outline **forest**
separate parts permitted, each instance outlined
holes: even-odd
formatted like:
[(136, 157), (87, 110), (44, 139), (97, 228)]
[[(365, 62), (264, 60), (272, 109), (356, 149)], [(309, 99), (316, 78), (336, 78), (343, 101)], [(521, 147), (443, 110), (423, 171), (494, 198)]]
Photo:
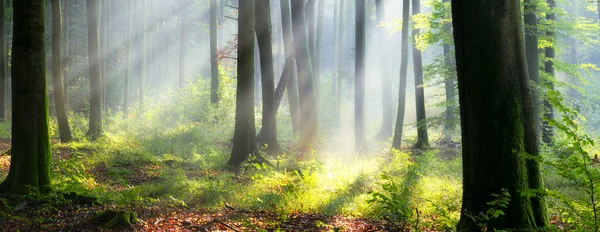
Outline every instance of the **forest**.
[(2, 0), (0, 6), (0, 231), (470, 231), (600, 231), (600, 148), (594, 144), (600, 137), (600, 0), (84, 0)]

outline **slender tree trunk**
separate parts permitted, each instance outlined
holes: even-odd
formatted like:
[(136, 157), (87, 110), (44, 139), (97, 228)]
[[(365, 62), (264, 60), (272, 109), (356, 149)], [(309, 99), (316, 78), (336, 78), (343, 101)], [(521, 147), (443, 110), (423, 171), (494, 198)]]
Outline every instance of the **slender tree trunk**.
[[(452, 142), (452, 134), (454, 134), (456, 130), (456, 122), (455, 117), (456, 105), (455, 78), (456, 78), (453, 74), (449, 76), (446, 76), (445, 85), (446, 106), (445, 119), (444, 126), (442, 134), (442, 140), (446, 142)], [(453, 66), (453, 57), (451, 57), (451, 45), (450, 41), (444, 41), (443, 47), (444, 65), (449, 68)], [(452, 24), (447, 22), (444, 26), (445, 34), (448, 35), (452, 35)], [(444, 9), (444, 18), (451, 20), (451, 14), (445, 14), (449, 10)], [(450, 2), (450, 0), (443, 0), (444, 3)]]
[(6, 34), (6, 28), (5, 3), (3, 0), (1, 5), (0, 3), (0, 120), (6, 120), (6, 100), (8, 87), (7, 85), (8, 81), (7, 70), (7, 59), (8, 51), (7, 53)]
[(345, 0), (340, 0), (339, 21), (340, 21), (339, 30), (338, 37), (339, 35), (338, 43), (337, 66), (336, 78), (337, 80), (336, 106), (336, 116), (338, 131), (340, 131), (342, 125), (341, 120), (341, 114), (343, 101), (342, 100), (342, 91), (343, 85), (342, 78), (342, 74), (344, 71), (343, 67), (344, 55), (343, 51), (344, 49), (344, 40), (345, 36), (344, 29), (345, 28), (344, 23), (345, 22), (344, 15), (345, 10), (346, 12), (345, 5)]
[(401, 57), (400, 73), (399, 88), (398, 109), (395, 128), (392, 146), (393, 149), (400, 149), (403, 133), (404, 117), (405, 113), (406, 101), (406, 93), (408, 61), (408, 23), (410, 19), (409, 15), (410, 5), (410, 0), (403, 0), (402, 20)]
[(13, 40), (11, 66), (12, 78), (12, 142), (10, 167), (8, 176), (0, 185), (0, 192), (23, 195), (33, 192), (49, 193), (50, 189), (51, 144), (49, 139), (48, 118), (48, 102), (46, 94), (45, 36), (45, 1), (30, 0), (13, 1), (14, 22), (13, 27)]
[(238, 31), (238, 56), (237, 69), (238, 77), (236, 95), (236, 109), (235, 124), (232, 153), (228, 162), (228, 166), (235, 168), (248, 159), (250, 154), (255, 151), (255, 122), (253, 100), (254, 69), (255, 25), (255, 19), (254, 0), (244, 0), (239, 2)]
[[(141, 59), (142, 59), (140, 67), (139, 84), (139, 106), (142, 110), (144, 106), (145, 90), (145, 83), (147, 79), (147, 73), (149, 68), (147, 63), (147, 58), (148, 54), (147, 50), (147, 31), (149, 30), (148, 23), (147, 10), (148, 6), (147, 5), (147, 1), (143, 1), (142, 10), (142, 15), (143, 25), (141, 35), (142, 35), (141, 48)], [(188, 14), (184, 13), (184, 17)], [(186, 21), (186, 18), (181, 19)], [(181, 10), (185, 12), (185, 10)]]
[(317, 0), (306, 0), (306, 5), (305, 12), (306, 22), (308, 30), (308, 39), (309, 51), (309, 55), (311, 59), (311, 63), (313, 68), (313, 78), (315, 74), (316, 60), (316, 45), (315, 41), (316, 35), (315, 37), (316, 32), (315, 27), (315, 1), (319, 1)]
[[(417, 49), (416, 44), (416, 40), (413, 43), (413, 61), (414, 69), (415, 91), (416, 106), (417, 126), (417, 141), (413, 148), (420, 149), (429, 147), (427, 128), (425, 108), (423, 78), (422, 64), (421, 51)], [(420, 0), (413, 0), (412, 9), (412, 16), (420, 14)], [(420, 32), (420, 29), (413, 29), (413, 38), (417, 38)]]
[(268, 146), (268, 153), (273, 154), (279, 153), (281, 149), (277, 141), (275, 92), (274, 76), (273, 63), (272, 40), (270, 12), (270, 0), (256, 0), (255, 5), (255, 26), (260, 55), (262, 90), (262, 97), (263, 101), (262, 108), (262, 129), (261, 142)]
[[(570, 54), (570, 59), (572, 64), (577, 65), (579, 64), (578, 57), (578, 41), (575, 36), (571, 36), (569, 40), (570, 40), (570, 47), (571, 45)], [(580, 96), (578, 90), (575, 88), (569, 88), (568, 94), (575, 102), (575, 106), (580, 106)], [(577, 17), (579, 17), (578, 10), (578, 5), (576, 1), (573, 1), (571, 9), (571, 13), (572, 13), (575, 19), (573, 23), (575, 26), (578, 22)], [(576, 76), (570, 76), (570, 84), (578, 88), (581, 84), (579, 80)]]
[(129, 114), (130, 86), (130, 81), (133, 75), (134, 59), (133, 52), (132, 41), (135, 37), (133, 27), (133, 19), (134, 5), (134, 1), (129, 1), (128, 27), (127, 49), (126, 52), (127, 65), (127, 69), (124, 82), (124, 102), (123, 109), (125, 118)]
[(316, 119), (317, 117), (316, 100), (314, 88), (314, 80), (313, 71), (307, 37), (304, 16), (305, 18), (303, 0), (291, 0), (293, 37), (298, 73), (300, 111), (302, 114), (300, 120), (300, 139), (299, 146), (303, 149), (307, 149), (315, 143), (317, 138), (317, 132), (318, 128)]
[(219, 86), (219, 73), (217, 61), (217, 32), (218, 34), (217, 27), (217, 0), (210, 0), (210, 53), (211, 75), (211, 104), (218, 104), (219, 100), (218, 92)]
[(62, 79), (61, 48), (61, 40), (62, 22), (60, 0), (51, 0), (52, 16), (52, 74), (55, 104), (60, 138), (63, 143), (69, 142), (72, 138), (65, 106), (64, 101)]
[(100, 8), (101, 14), (100, 29), (99, 34), (100, 32), (100, 60), (101, 70), (102, 82), (101, 86), (102, 90), (101, 98), (102, 106), (103, 113), (106, 112), (107, 102), (106, 103), (107, 95), (106, 89), (107, 83), (106, 81), (108, 77), (107, 72), (107, 64), (106, 66), (107, 56), (108, 24), (108, 8), (109, 0), (100, 0)]
[[(336, 93), (337, 84), (336, 81), (338, 66), (337, 68), (338, 52), (338, 46), (334, 45), (332, 48), (333, 59), (335, 63), (333, 68), (332, 71), (331, 88), (332, 86), (331, 92), (332, 94)], [(334, 42), (339, 40), (338, 36), (339, 36), (338, 32), (339, 30), (338, 21), (340, 8), (339, 3), (340, 0), (334, 0), (334, 4), (333, 33), (334, 33), (333, 38)]]
[[(543, 102), (544, 110), (543, 115), (547, 120), (543, 120), (542, 131), (542, 140), (545, 144), (552, 145), (553, 143), (554, 131), (553, 127), (548, 122), (554, 118), (553, 107), (551, 103), (545, 98)], [(544, 63), (544, 71), (552, 77), (555, 77), (554, 63), (555, 55), (556, 54), (554, 48), (556, 42), (555, 29), (552, 25), (546, 32), (547, 39), (553, 44), (545, 48), (545, 55), (546, 59)], [(556, 21), (556, 15), (552, 12), (555, 8), (556, 4), (554, 0), (547, 0), (549, 8), (549, 12), (546, 13), (546, 19), (550, 22)], [(553, 81), (549, 80), (545, 81), (544, 85), (547, 89), (554, 90), (554, 85)]]
[(87, 10), (88, 32), (89, 74), (90, 72), (90, 92), (91, 96), (90, 103), (90, 109), (89, 128), (87, 135), (92, 137), (94, 140), (98, 138), (102, 131), (102, 110), (101, 103), (102, 87), (101, 89), (102, 79), (100, 65), (99, 43), (98, 26), (98, 1), (94, 0), (86, 0)]
[[(300, 117), (299, 105), (298, 82), (296, 67), (295, 61), (291, 67), (292, 72), (289, 72), (289, 79), (287, 87), (287, 95), (289, 103), (291, 119), (293, 128), (293, 132), (294, 134), (298, 133), (300, 127), (299, 123)], [(284, 43), (284, 48), (285, 56), (289, 57), (293, 56), (293, 44), (294, 46), (292, 35), (291, 21), (290, 4), (289, 0), (281, 0), (280, 3), (282, 22), (282, 28)]]
[[(485, 228), (489, 230), (500, 230), (508, 228), (524, 231), (548, 226), (548, 220), (537, 217), (546, 215), (543, 198), (532, 198), (521, 195), (519, 191), (526, 189), (543, 189), (539, 169), (536, 163), (531, 164), (519, 154), (523, 152), (536, 156), (539, 154), (532, 109), (533, 105), (526, 64), (524, 41), (520, 4), (519, 0), (499, 1), (494, 0), (466, 1), (453, 0), (452, 5), (457, 64), (460, 107), (462, 124), (463, 162), (463, 203), (457, 231), (478, 231), (482, 229), (474, 221), (471, 215), (478, 215), (490, 209), (489, 202), (498, 199), (491, 194), (498, 194), (506, 191), (510, 196), (510, 202), (501, 215), (488, 221)], [(502, 14), (482, 14), (482, 12), (505, 12)]]
[(315, 85), (317, 104), (319, 103), (320, 99), (320, 91), (322, 67), (322, 48), (323, 44), (324, 14), (324, 6), (325, 0), (318, 0), (317, 20), (316, 43), (315, 53), (317, 53), (313, 56), (315, 59), (315, 81), (316, 85)]
[[(181, 10), (180, 26), (179, 57), (179, 77), (178, 84), (179, 88), (183, 87), (185, 83), (185, 61), (188, 48), (188, 29), (187, 31), (188, 18), (187, 3)], [(186, 2), (188, 1), (183, 1)]]
[(69, 87), (70, 77), (69, 79), (71, 58), (70, 43), (71, 43), (69, 25), (70, 25), (69, 12), (69, 0), (64, 0), (64, 13), (63, 11), (64, 19), (64, 38), (65, 36), (64, 43), (64, 55), (62, 64), (63, 66), (63, 90), (64, 96), (65, 108), (68, 113), (69, 110)]
[[(540, 81), (539, 74), (538, 35), (536, 0), (524, 0), (524, 14), (525, 36), (525, 44), (529, 78), (536, 84), (539, 85)], [(541, 125), (540, 116), (540, 108), (538, 103), (540, 102), (540, 95), (536, 89), (532, 89), (533, 108), (533, 112), (536, 128), (536, 133), (540, 132)]]
[[(381, 80), (382, 92), (382, 123), (380, 131), (377, 136), (378, 139), (383, 140), (387, 140), (392, 134), (393, 112), (392, 99), (391, 76), (389, 70), (389, 52), (385, 52), (387, 48), (386, 47), (388, 34), (385, 27), (378, 27), (378, 44), (379, 54), (376, 56), (379, 57), (379, 65)], [(385, 0), (376, 0), (376, 14), (377, 22), (380, 23), (385, 22)]]
[(365, 50), (365, 0), (356, 0), (356, 19), (356, 48), (355, 71), (355, 139), (356, 151), (359, 153), (363, 153), (367, 151), (364, 108), (365, 108)]

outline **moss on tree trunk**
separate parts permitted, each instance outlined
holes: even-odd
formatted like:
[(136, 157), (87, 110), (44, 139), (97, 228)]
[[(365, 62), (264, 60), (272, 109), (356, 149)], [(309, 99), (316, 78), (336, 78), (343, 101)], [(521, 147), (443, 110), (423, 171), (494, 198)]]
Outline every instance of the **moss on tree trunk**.
[(131, 228), (134, 222), (138, 221), (137, 214), (131, 211), (115, 210), (107, 210), (94, 217), (90, 220), (91, 223), (98, 224), (105, 228), (110, 229), (127, 228)]

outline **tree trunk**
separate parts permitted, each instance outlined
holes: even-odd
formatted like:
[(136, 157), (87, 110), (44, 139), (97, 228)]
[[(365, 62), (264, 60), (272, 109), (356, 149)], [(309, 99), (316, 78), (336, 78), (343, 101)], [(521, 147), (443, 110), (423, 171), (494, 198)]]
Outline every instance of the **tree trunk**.
[[(551, 45), (545, 48), (545, 55), (544, 70), (550, 77), (555, 77), (555, 72), (553, 64), (556, 55), (554, 47), (556, 42), (555, 30), (557, 29), (550, 26), (546, 32), (547, 39), (550, 41)], [(543, 120), (542, 131), (542, 140), (545, 144), (549, 145), (553, 144), (554, 131), (553, 127), (548, 122), (554, 118), (553, 110), (554, 111), (552, 104), (545, 98), (543, 102), (544, 109), (543, 116), (549, 120)], [(550, 22), (556, 21), (556, 15), (552, 12), (555, 8), (556, 4), (554, 0), (547, 0), (549, 10), (546, 14), (546, 19)], [(554, 84), (552, 80), (548, 80), (543, 83), (546, 89), (554, 90)]]
[(45, 45), (44, 37), (45, 33), (45, 1), (31, 0), (13, 1), (14, 22), (13, 27), (13, 40), (11, 66), (12, 78), (12, 142), (10, 168), (8, 176), (0, 185), (0, 191), (12, 194), (25, 194), (33, 192), (46, 193), (50, 191), (50, 185), (51, 147), (49, 138), (48, 117), (48, 102), (46, 92), (46, 78)]
[[(295, 62), (290, 67), (291, 71), (289, 73), (289, 79), (287, 87), (287, 95), (289, 103), (291, 119), (293, 128), (293, 132), (294, 134), (298, 133), (300, 127), (299, 122), (300, 118), (299, 109), (298, 81)], [(281, 0), (280, 3), (282, 22), (282, 29), (284, 41), (284, 51), (286, 57), (293, 57), (293, 44), (291, 24), (290, 4), (289, 0)]]
[(101, 103), (102, 87), (101, 89), (102, 79), (100, 67), (99, 43), (98, 30), (98, 1), (94, 0), (86, 0), (87, 10), (88, 32), (89, 74), (90, 72), (90, 93), (91, 97), (90, 102), (90, 107), (89, 128), (87, 135), (92, 137), (95, 141), (100, 135), (102, 130), (102, 110)]
[[(144, 106), (145, 88), (145, 82), (147, 79), (147, 72), (149, 68), (147, 62), (147, 31), (149, 30), (148, 23), (147, 10), (148, 6), (147, 1), (143, 1), (142, 10), (142, 15), (143, 25), (141, 34), (142, 38), (141, 45), (141, 59), (142, 59), (140, 67), (139, 82), (139, 106), (142, 110)], [(187, 13), (184, 13), (184, 17), (187, 16)], [(186, 9), (181, 11), (186, 12)], [(186, 21), (186, 18), (181, 19)]]
[(211, 75), (211, 103), (216, 105), (219, 101), (218, 91), (219, 87), (219, 73), (217, 59), (217, 32), (218, 34), (217, 27), (217, 0), (210, 0), (210, 53)]
[[(533, 83), (540, 84), (539, 71), (538, 38), (538, 34), (536, 1), (532, 0), (524, 0), (524, 14), (525, 36), (525, 44), (527, 63), (529, 77)], [(540, 93), (533, 87), (532, 92), (533, 108), (534, 122), (536, 133), (539, 133), (541, 126), (539, 101), (540, 103)]]
[(261, 76), (262, 88), (262, 97), (263, 101), (262, 108), (262, 129), (261, 142), (267, 145), (267, 152), (270, 154), (280, 153), (281, 149), (277, 141), (275, 92), (274, 76), (273, 63), (272, 40), (270, 12), (270, 0), (256, 0), (255, 5), (255, 23), (256, 33), (260, 55)]
[(100, 9), (101, 13), (100, 28), (99, 32), (100, 34), (100, 60), (101, 70), (102, 82), (101, 86), (102, 90), (101, 96), (102, 108), (103, 113), (106, 113), (107, 101), (106, 103), (107, 95), (106, 89), (107, 85), (107, 77), (108, 79), (106, 62), (107, 60), (107, 56), (108, 24), (107, 25), (108, 19), (108, 0), (99, 0), (100, 4)]
[(406, 95), (408, 56), (408, 24), (409, 20), (410, 0), (404, 0), (403, 3), (402, 18), (403, 18), (402, 22), (401, 57), (400, 73), (399, 88), (398, 109), (395, 128), (392, 146), (393, 149), (400, 149), (403, 133), (404, 118), (405, 114), (406, 100)]
[[(379, 67), (381, 79), (382, 92), (382, 123), (381, 128), (377, 136), (378, 139), (383, 140), (387, 140), (392, 134), (393, 113), (392, 100), (391, 78), (389, 70), (389, 52), (385, 52), (387, 48), (386, 48), (388, 33), (385, 27), (378, 27), (378, 44), (379, 54), (376, 56), (379, 57)], [(378, 23), (385, 22), (385, 0), (376, 0), (376, 19)]]
[[(416, 41), (413, 41), (413, 60), (414, 70), (415, 92), (417, 124), (417, 141), (413, 148), (420, 149), (429, 147), (427, 128), (424, 97), (423, 75), (422, 64), (421, 51), (417, 49), (416, 45)], [(420, 13), (420, 0), (412, 0), (412, 15), (414, 16)], [(420, 31), (419, 29), (413, 29), (413, 38), (418, 38)]]
[(507, 208), (501, 209), (504, 214), (487, 222), (486, 229), (491, 230), (511, 229), (522, 231), (548, 226), (543, 197), (530, 198), (520, 195), (520, 191), (528, 189), (543, 189), (537, 162), (529, 162), (519, 154), (525, 152), (536, 157), (539, 151), (533, 116), (533, 105), (526, 64), (520, 5), (518, 0), (499, 1), (495, 0), (465, 1), (452, 0), (454, 33), (457, 62), (459, 97), (462, 127), (463, 159), (463, 203), (457, 231), (481, 231), (471, 217), (485, 213), (491, 206), (487, 203), (499, 199), (491, 195), (507, 191), (510, 195), (510, 201)]
[(7, 85), (8, 81), (7, 70), (7, 59), (8, 51), (7, 53), (6, 34), (6, 24), (5, 7), (5, 3), (3, 0), (1, 5), (0, 3), (0, 120), (6, 120), (6, 100), (8, 87)]
[[(339, 2), (341, 0), (334, 0), (334, 5), (333, 26), (333, 32), (334, 34), (332, 39), (335, 41), (340, 40), (338, 39), (339, 33), (338, 35), (339, 28), (338, 23), (339, 25), (339, 11), (340, 13), (339, 7), (340, 9)], [(332, 68), (331, 83), (331, 92), (332, 94), (336, 93), (336, 87), (337, 89), (336, 80), (338, 67), (337, 69), (337, 63), (334, 63), (334, 67)], [(338, 48), (339, 47), (334, 44), (334, 46), (332, 46), (332, 50), (331, 54), (333, 54), (333, 58), (334, 62), (337, 62), (338, 58), (337, 56), (338, 52)]]
[(64, 57), (62, 58), (64, 62), (62, 62), (63, 68), (62, 66), (63, 72), (63, 86), (64, 100), (65, 108), (68, 113), (69, 109), (69, 83), (70, 79), (69, 76), (70, 72), (69, 68), (71, 61), (71, 57), (70, 44), (71, 42), (69, 30), (70, 21), (69, 16), (69, 0), (64, 0), (64, 13), (63, 11), (64, 19), (64, 24), (63, 22), (64, 30)]
[(323, 60), (322, 57), (323, 35), (324, 25), (323, 27), (324, 21), (324, 6), (325, 0), (318, 0), (317, 17), (316, 43), (315, 54), (313, 56), (315, 60), (315, 81), (316, 101), (318, 105), (320, 101), (320, 88), (321, 82), (322, 64)]
[(308, 29), (308, 39), (309, 51), (309, 55), (311, 59), (311, 63), (313, 68), (313, 79), (315, 74), (316, 60), (316, 50), (315, 41), (316, 35), (315, 37), (316, 32), (315, 27), (315, 1), (319, 1), (317, 0), (307, 0), (306, 3), (305, 14), (307, 27)]
[(123, 107), (124, 115), (126, 118), (129, 112), (130, 88), (130, 81), (133, 75), (134, 60), (132, 44), (132, 41), (135, 37), (133, 27), (133, 21), (134, 1), (130, 1), (129, 4), (128, 27), (127, 49), (126, 52), (127, 65), (127, 69), (124, 82), (124, 103)]
[(244, 0), (239, 2), (238, 31), (238, 58), (237, 69), (238, 77), (236, 95), (236, 109), (235, 124), (232, 153), (227, 165), (236, 168), (250, 156), (255, 150), (255, 121), (253, 101), (254, 68), (255, 24), (255, 0)]
[[(185, 61), (188, 48), (188, 29), (187, 31), (188, 16), (187, 5), (185, 5), (181, 10), (180, 26), (179, 57), (179, 77), (178, 84), (179, 88), (183, 87), (185, 83)], [(188, 3), (187, 0), (183, 2)]]
[(356, 16), (355, 20), (356, 32), (356, 48), (355, 71), (355, 139), (356, 151), (359, 153), (363, 153), (367, 151), (366, 135), (365, 128), (365, 117), (364, 113), (365, 103), (365, 69), (364, 71), (365, 63), (365, 0), (356, 0), (356, 5), (355, 12)]
[(62, 76), (61, 49), (61, 40), (62, 22), (60, 0), (51, 0), (52, 20), (52, 74), (55, 104), (60, 138), (63, 143), (69, 142), (72, 138), (65, 106), (63, 94)]
[[(580, 106), (580, 95), (578, 91), (575, 87), (582, 86), (579, 80), (576, 76), (572, 76), (568, 79), (570, 79), (570, 84), (574, 87), (569, 88), (568, 95), (574, 101), (576, 106)], [(571, 36), (569, 40), (570, 40), (570, 57), (571, 63), (575, 65), (579, 65), (578, 56), (578, 41), (575, 36)], [(576, 25), (578, 22), (577, 18), (579, 17), (578, 10), (578, 5), (576, 1), (573, 1), (571, 9), (571, 14), (573, 14), (575, 21), (574, 19), (573, 25)]]
[(314, 75), (308, 43), (308, 38), (306, 33), (304, 8), (303, 0), (291, 0), (293, 37), (298, 73), (300, 112), (302, 112), (300, 120), (300, 137), (299, 146), (303, 149), (307, 149), (316, 142), (318, 126), (317, 125), (317, 117), (316, 100), (314, 88)]
[[(452, 136), (456, 130), (456, 122), (455, 118), (456, 104), (455, 79), (455, 75), (452, 74), (445, 76), (445, 86), (446, 108), (444, 126), (442, 133), (442, 141), (447, 142), (452, 142)], [(453, 61), (454, 57), (451, 54), (451, 47), (453, 41), (447, 41), (443, 40), (443, 47), (444, 65), (448, 68), (454, 66)], [(445, 31), (444, 34), (448, 35), (452, 35), (452, 23), (445, 23), (443, 30)], [(444, 18), (451, 21), (451, 14), (449, 14), (447, 9), (444, 9)], [(450, 0), (443, 0), (444, 3), (450, 2)]]
[(337, 83), (336, 104), (336, 113), (337, 127), (338, 131), (341, 131), (341, 125), (342, 127), (341, 119), (342, 103), (343, 105), (342, 96), (342, 91), (343, 85), (342, 78), (342, 74), (344, 71), (344, 62), (343, 58), (344, 54), (343, 52), (344, 48), (344, 41), (345, 37), (344, 28), (345, 28), (344, 23), (346, 21), (344, 18), (344, 14), (346, 10), (344, 4), (346, 0), (340, 0), (339, 21), (340, 21), (339, 30), (338, 36), (339, 36), (338, 42), (337, 67), (338, 68), (336, 74)]

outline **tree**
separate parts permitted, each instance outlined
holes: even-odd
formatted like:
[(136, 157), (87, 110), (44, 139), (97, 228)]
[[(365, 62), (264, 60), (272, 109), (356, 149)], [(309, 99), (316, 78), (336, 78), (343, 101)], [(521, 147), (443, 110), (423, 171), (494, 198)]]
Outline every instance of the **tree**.
[[(335, 41), (339, 40), (339, 36), (340, 36), (338, 32), (340, 29), (338, 25), (339, 23), (340, 1), (341, 0), (334, 0), (334, 4), (333, 27), (333, 38), (331, 38)], [(336, 87), (337, 89), (336, 81), (337, 71), (338, 49), (339, 45), (334, 45), (332, 48), (333, 59), (335, 63), (334, 62), (334, 66), (332, 70), (331, 81), (331, 92), (332, 94), (336, 93)]]
[(69, 75), (69, 64), (71, 59), (70, 42), (71, 44), (69, 29), (70, 22), (69, 15), (69, 3), (72, 2), (68, 0), (64, 0), (64, 13), (63, 11), (64, 19), (64, 24), (63, 22), (64, 30), (64, 55), (62, 64), (63, 74), (63, 84), (64, 102), (66, 110), (69, 111), (69, 84), (70, 80)]
[(312, 66), (310, 53), (309, 49), (304, 17), (305, 17), (303, 0), (291, 0), (293, 36), (298, 75), (300, 111), (302, 114), (300, 118), (300, 140), (299, 144), (301, 148), (306, 149), (313, 145), (316, 140), (318, 126), (317, 125), (317, 117), (316, 100), (314, 88), (314, 74)]
[(3, 0), (1, 5), (0, 3), (0, 120), (4, 120), (6, 117), (6, 108), (7, 86), (8, 81), (7, 72), (7, 58), (6, 31), (5, 3)]
[(409, 18), (410, 0), (403, 0), (402, 21), (401, 58), (400, 73), (399, 92), (398, 105), (398, 109), (394, 134), (392, 145), (392, 149), (400, 149), (403, 133), (404, 118), (406, 103), (406, 90), (408, 58), (408, 26)]
[[(389, 71), (388, 52), (384, 52), (385, 50), (386, 39), (388, 34), (385, 27), (378, 27), (377, 36), (378, 36), (379, 66), (382, 88), (382, 123), (381, 128), (377, 136), (378, 139), (384, 140), (388, 139), (392, 134), (393, 111), (392, 102), (392, 98), (391, 77)], [(376, 0), (376, 18), (379, 23), (386, 21), (384, 12), (385, 6), (385, 0)]]
[[(287, 86), (287, 94), (290, 110), (291, 119), (293, 128), (293, 133), (296, 134), (299, 130), (300, 125), (299, 124), (300, 117), (299, 110), (299, 106), (298, 81), (295, 61), (291, 68), (293, 70), (289, 74), (289, 78)], [(289, 0), (280, 0), (280, 7), (282, 22), (282, 30), (284, 42), (284, 52), (286, 57), (293, 57), (293, 40), (291, 20), (290, 5)]]
[(89, 128), (87, 135), (92, 137), (92, 139), (97, 139), (102, 130), (102, 110), (101, 103), (102, 85), (100, 67), (99, 41), (98, 32), (98, 1), (92, 0), (87, 0), (86, 3), (87, 8), (88, 34), (88, 46), (89, 58), (88, 62), (90, 77), (90, 105)]
[(126, 56), (127, 62), (127, 69), (124, 81), (124, 101), (123, 106), (124, 116), (127, 116), (129, 112), (130, 88), (130, 81), (133, 75), (133, 63), (134, 57), (132, 54), (133, 52), (132, 41), (134, 38), (133, 21), (134, 1), (129, 1), (129, 7), (127, 40)]
[[(178, 84), (179, 88), (183, 87), (185, 83), (185, 60), (188, 48), (188, 33), (187, 28), (188, 16), (187, 7), (185, 4), (181, 10), (180, 25), (179, 58), (179, 77)], [(183, 2), (188, 3), (188, 0)]]
[(0, 192), (15, 194), (23, 194), (33, 192), (46, 193), (50, 191), (50, 176), (51, 154), (48, 123), (48, 102), (46, 94), (46, 71), (44, 35), (45, 31), (45, 1), (31, 0), (13, 1), (13, 11), (14, 16), (12, 56), (11, 62), (12, 86), (12, 112), (13, 116), (12, 125), (12, 142), (10, 167), (8, 175), (0, 185)]
[(273, 154), (280, 152), (281, 149), (277, 141), (276, 116), (275, 89), (273, 63), (272, 38), (270, 12), (270, 0), (256, 0), (255, 5), (255, 19), (256, 35), (258, 43), (260, 58), (262, 90), (262, 96), (263, 102), (262, 106), (263, 111), (261, 136), (260, 138), (261, 142), (267, 145), (268, 153)]
[[(413, 148), (419, 149), (429, 147), (426, 119), (424, 96), (423, 75), (421, 51), (416, 47), (416, 40), (413, 44), (413, 63), (414, 69), (415, 91), (416, 108), (417, 122), (417, 141)], [(420, 14), (420, 0), (412, 0), (412, 15), (414, 16)], [(419, 29), (413, 29), (413, 38), (418, 38), (420, 31)]]
[(62, 22), (60, 0), (51, 0), (52, 16), (52, 74), (55, 104), (60, 138), (62, 142), (68, 142), (72, 139), (64, 100), (62, 80), (61, 40)]
[[(139, 65), (139, 108), (143, 108), (144, 103), (145, 91), (145, 84), (147, 77), (148, 66), (147, 57), (147, 33), (149, 29), (148, 24), (147, 5), (147, 1), (143, 1), (142, 10), (142, 17), (143, 25), (141, 35), (141, 44), (140, 42), (141, 50), (141, 65)], [(185, 12), (184, 17), (188, 15)], [(184, 8), (183, 12), (187, 11)], [(186, 18), (181, 20), (187, 20)], [(181, 72), (180, 75), (181, 77)]]
[(342, 127), (341, 126), (342, 94), (342, 88), (343, 86), (341, 74), (343, 73), (343, 56), (344, 40), (345, 36), (344, 29), (345, 28), (344, 23), (345, 21), (344, 16), (345, 8), (345, 4), (344, 4), (346, 0), (340, 0), (339, 21), (340, 21), (338, 37), (338, 43), (337, 66), (338, 68), (336, 74), (337, 83), (336, 104), (336, 115), (338, 127)]
[(305, 9), (305, 13), (306, 23), (308, 31), (308, 37), (309, 55), (311, 59), (311, 62), (313, 70), (313, 78), (317, 78), (314, 75), (316, 64), (316, 45), (315, 41), (316, 35), (315, 37), (316, 32), (315, 27), (315, 1), (319, 1), (317, 0), (307, 0), (306, 2)]
[[(539, 73), (538, 48), (537, 13), (536, 0), (524, 0), (524, 7), (525, 45), (527, 61), (528, 73), (529, 78), (535, 83), (539, 85), (540, 83)], [(540, 118), (540, 108), (538, 103), (539, 101), (539, 93), (534, 87), (532, 90), (533, 109), (533, 113), (536, 127), (536, 133), (539, 133), (541, 125)]]
[(210, 0), (210, 54), (211, 76), (211, 103), (216, 104), (219, 102), (218, 90), (219, 88), (219, 73), (217, 59), (217, 37), (218, 33), (217, 28), (217, 0)]
[[(456, 86), (454, 71), (452, 74), (445, 77), (444, 87), (445, 87), (446, 106), (445, 119), (442, 135), (443, 136), (442, 140), (446, 142), (452, 142), (452, 135), (456, 130), (455, 116), (456, 106), (456, 99), (455, 84)], [(453, 61), (454, 58), (451, 53), (451, 45), (453, 45), (453, 41), (450, 39), (442, 40), (443, 44), (443, 49), (444, 63), (447, 68), (454, 66)], [(448, 22), (443, 25), (443, 33), (447, 36), (452, 37), (452, 22)], [(444, 6), (451, 1), (449, 0), (443, 0), (444, 8), (443, 10), (445, 19), (451, 20), (451, 14), (446, 12), (451, 11)]]
[[(555, 0), (547, 0), (549, 10), (546, 14), (546, 18), (549, 22), (549, 27), (546, 32), (547, 39), (550, 41), (551, 45), (544, 48), (544, 54), (545, 52), (544, 70), (551, 78), (555, 77), (554, 60), (556, 55), (554, 47), (556, 42), (555, 29), (553, 24), (556, 20), (556, 16), (553, 11), (556, 6)], [(549, 123), (553, 118), (553, 107), (551, 103), (546, 99), (544, 99), (543, 104), (544, 109), (543, 116), (547, 119), (543, 121), (542, 130), (542, 141), (548, 145), (552, 145), (553, 141), (554, 131), (552, 127)], [(554, 90), (554, 84), (552, 80), (545, 80), (543, 84), (546, 89)]]
[(254, 99), (253, 91), (254, 79), (254, 70), (255, 22), (255, 0), (245, 0), (239, 1), (238, 32), (237, 72), (236, 111), (232, 153), (227, 165), (234, 168), (238, 167), (242, 162), (246, 161), (255, 150), (255, 124), (254, 107), (253, 103)]
[(356, 41), (355, 78), (355, 134), (356, 152), (363, 152), (367, 150), (365, 126), (364, 106), (365, 104), (365, 31), (365, 0), (356, 0), (355, 15), (356, 13)]
[[(499, 1), (495, 0), (464, 1), (452, 0), (454, 37), (456, 52), (463, 149), (463, 201), (460, 220), (457, 227), (457, 231), (479, 231), (472, 217), (485, 213), (491, 206), (487, 203), (498, 199), (491, 194), (510, 193), (508, 206), (502, 210), (504, 214), (488, 220), (486, 229), (500, 229), (533, 230), (538, 227), (545, 227), (548, 223), (546, 216), (544, 200), (542, 196), (532, 197), (523, 196), (520, 192), (528, 189), (539, 190), (543, 189), (538, 164), (532, 160), (528, 161), (520, 154), (525, 153), (536, 157), (539, 153), (533, 115), (533, 105), (525, 59), (523, 28), (521, 19), (520, 2), (516, 0)], [(504, 12), (499, 14), (481, 12)]]
[(316, 32), (315, 51), (314, 58), (315, 62), (314, 68), (315, 74), (315, 78), (316, 86), (315, 84), (317, 103), (318, 104), (320, 97), (320, 91), (321, 75), (322, 71), (321, 69), (323, 60), (322, 57), (323, 35), (324, 25), (323, 27), (324, 21), (324, 11), (325, 7), (324, 6), (325, 0), (318, 0), (317, 9), (317, 27)]

